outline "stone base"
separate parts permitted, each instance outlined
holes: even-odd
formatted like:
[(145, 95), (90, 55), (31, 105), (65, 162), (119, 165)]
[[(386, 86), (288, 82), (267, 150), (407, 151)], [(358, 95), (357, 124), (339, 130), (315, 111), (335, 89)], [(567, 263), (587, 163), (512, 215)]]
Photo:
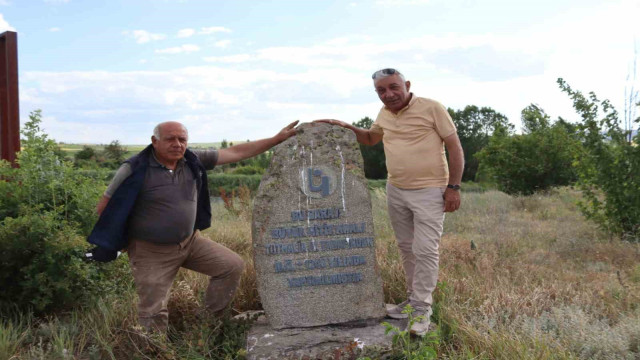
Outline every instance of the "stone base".
[(255, 360), (270, 359), (357, 359), (357, 353), (364, 347), (374, 346), (385, 352), (391, 348), (392, 334), (384, 335), (385, 327), (380, 324), (385, 321), (403, 330), (406, 326), (407, 320), (398, 320), (386, 318), (380, 319), (373, 319), (352, 323), (305, 328), (293, 328), (274, 330), (268, 323), (263, 314), (256, 321), (248, 332), (246, 345), (247, 359)]

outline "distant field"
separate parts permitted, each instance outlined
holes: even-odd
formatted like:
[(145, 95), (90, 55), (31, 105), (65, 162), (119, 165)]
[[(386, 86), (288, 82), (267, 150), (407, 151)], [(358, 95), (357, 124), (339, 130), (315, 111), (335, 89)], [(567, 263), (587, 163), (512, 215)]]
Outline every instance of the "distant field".
[[(97, 151), (103, 151), (106, 144), (80, 144), (58, 143), (60, 148), (67, 153), (68, 157), (73, 158), (74, 154), (82, 150), (84, 146), (89, 146), (93, 148)], [(136, 154), (147, 146), (149, 144), (124, 144), (123, 147), (127, 149), (127, 156)], [(222, 142), (212, 142), (210, 143), (190, 143), (189, 146), (191, 148), (219, 148)]]

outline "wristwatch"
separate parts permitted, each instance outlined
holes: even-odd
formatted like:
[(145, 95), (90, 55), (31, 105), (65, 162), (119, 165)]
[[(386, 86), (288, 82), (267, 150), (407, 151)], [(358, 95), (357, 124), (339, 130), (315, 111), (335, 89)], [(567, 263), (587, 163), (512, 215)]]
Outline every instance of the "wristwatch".
[(455, 185), (449, 184), (448, 183), (447, 188), (449, 188), (455, 190), (460, 190), (461, 188), (462, 187), (458, 184)]

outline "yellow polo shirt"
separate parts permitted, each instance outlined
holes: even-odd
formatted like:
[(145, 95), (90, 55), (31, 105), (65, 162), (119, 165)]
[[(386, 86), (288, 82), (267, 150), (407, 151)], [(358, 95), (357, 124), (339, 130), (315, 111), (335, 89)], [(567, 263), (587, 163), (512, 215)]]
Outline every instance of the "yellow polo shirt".
[(376, 133), (382, 134), (388, 174), (388, 181), (394, 186), (404, 189), (417, 189), (429, 187), (439, 187), (447, 185), (449, 175), (443, 139), (455, 133), (456, 129), (452, 120), (445, 107), (436, 101), (411, 95), (411, 99), (408, 105), (395, 115), (385, 107), (381, 109), (376, 120), (370, 130)]

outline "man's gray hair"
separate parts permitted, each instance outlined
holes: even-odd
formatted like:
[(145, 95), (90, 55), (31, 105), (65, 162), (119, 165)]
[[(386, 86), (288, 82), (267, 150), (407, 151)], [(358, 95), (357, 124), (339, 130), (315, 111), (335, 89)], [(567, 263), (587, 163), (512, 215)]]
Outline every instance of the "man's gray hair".
[(402, 80), (403, 82), (406, 81), (406, 80), (404, 76), (399, 70), (392, 68), (384, 68), (373, 73), (372, 78), (375, 81), (377, 79), (386, 77), (394, 75), (398, 75)]
[[(164, 122), (156, 125), (153, 130), (153, 135), (156, 139), (160, 139), (160, 130), (162, 126), (163, 125), (169, 122)], [(188, 137), (188, 131), (186, 127), (182, 124), (180, 124), (187, 134)]]

